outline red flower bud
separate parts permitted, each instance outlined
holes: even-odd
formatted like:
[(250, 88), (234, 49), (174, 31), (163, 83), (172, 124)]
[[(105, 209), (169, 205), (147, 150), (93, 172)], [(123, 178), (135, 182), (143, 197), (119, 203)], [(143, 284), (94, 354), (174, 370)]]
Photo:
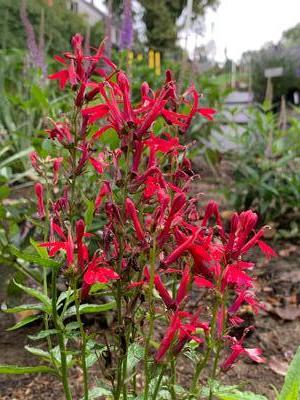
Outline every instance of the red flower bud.
[(43, 194), (43, 185), (40, 183), (36, 183), (34, 189), (35, 189), (35, 193), (37, 197), (38, 203), (37, 205), (39, 218), (44, 218), (46, 214), (44, 205)]

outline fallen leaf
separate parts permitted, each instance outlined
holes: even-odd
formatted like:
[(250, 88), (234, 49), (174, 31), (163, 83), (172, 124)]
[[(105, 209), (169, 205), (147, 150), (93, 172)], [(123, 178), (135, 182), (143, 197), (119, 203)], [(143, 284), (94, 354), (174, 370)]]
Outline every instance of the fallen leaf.
[(287, 282), (294, 283), (300, 282), (300, 270), (298, 269), (299, 270), (294, 270), (286, 272), (283, 272), (280, 276), (278, 280), (279, 281), (283, 281)]
[(287, 321), (293, 321), (300, 317), (300, 307), (292, 306), (293, 305), (282, 308), (277, 307), (270, 309), (272, 310), (267, 310), (271, 313), (276, 315), (280, 318)]
[(277, 374), (283, 376), (285, 376), (287, 372), (289, 364), (286, 361), (282, 360), (281, 360), (275, 356), (271, 356), (268, 365), (271, 370)]
[(290, 246), (285, 245), (285, 248), (280, 250), (279, 251), (278, 253), (280, 257), (287, 257), (291, 254), (297, 251), (298, 247), (294, 245), (288, 245)]

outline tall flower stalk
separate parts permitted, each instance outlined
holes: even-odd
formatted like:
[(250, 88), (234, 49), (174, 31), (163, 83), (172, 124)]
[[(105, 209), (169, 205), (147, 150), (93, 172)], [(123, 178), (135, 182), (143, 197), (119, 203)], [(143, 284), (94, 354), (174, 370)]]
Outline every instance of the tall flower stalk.
[(121, 33), (120, 48), (121, 50), (126, 49), (130, 49), (132, 48), (133, 36), (133, 28), (132, 7), (132, 0), (123, 0), (123, 13), (122, 26)]

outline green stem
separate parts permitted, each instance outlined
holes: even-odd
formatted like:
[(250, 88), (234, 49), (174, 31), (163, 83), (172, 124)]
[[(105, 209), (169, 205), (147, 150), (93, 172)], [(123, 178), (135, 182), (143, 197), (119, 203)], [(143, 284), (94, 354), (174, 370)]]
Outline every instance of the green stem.
[(174, 358), (171, 362), (171, 387), (170, 389), (172, 400), (176, 400), (176, 393), (175, 389), (176, 381), (176, 362)]
[(153, 294), (154, 284), (155, 268), (156, 246), (156, 239), (154, 236), (153, 242), (153, 246), (150, 253), (151, 264), (150, 265), (150, 270), (149, 293), (149, 330), (146, 342), (145, 349), (145, 360), (144, 364), (145, 372), (145, 380), (144, 399), (148, 399), (149, 392), (149, 388), (151, 377), (148, 363), (149, 359), (150, 347), (150, 341), (153, 334), (154, 328), (155, 311), (154, 307)]
[(86, 348), (87, 342), (86, 335), (81, 318), (80, 313), (80, 301), (78, 295), (77, 285), (75, 279), (74, 282), (74, 296), (76, 312), (76, 316), (80, 331), (82, 343), (81, 346), (81, 365), (83, 373), (84, 391), (84, 400), (88, 400), (89, 393), (88, 384), (88, 374), (86, 362)]
[(197, 364), (190, 391), (190, 394), (193, 395), (197, 394), (197, 387), (201, 372), (206, 365), (210, 355), (211, 349), (209, 345), (208, 344), (207, 349), (204, 358), (200, 359), (198, 363)]
[[(50, 336), (47, 336), (47, 342), (49, 353), (51, 358), (52, 364), (59, 376), (59, 373), (54, 356), (52, 351), (53, 345), (52, 347), (52, 342)], [(48, 296), (47, 274), (47, 271), (44, 267), (43, 272), (43, 291), (46, 296)], [(46, 313), (44, 313), (44, 322), (45, 330), (48, 330), (49, 328), (48, 314)], [(53, 304), (52, 302), (52, 306), (53, 308)]]
[(127, 350), (126, 348), (126, 352), (123, 358), (123, 375), (122, 379), (123, 385), (123, 400), (127, 400), (127, 386), (126, 382), (127, 376)]
[(166, 366), (167, 365), (163, 365), (156, 384), (155, 387), (152, 398), (152, 400), (156, 400), (158, 392), (159, 392), (161, 382), (165, 372)]
[(66, 354), (66, 350), (64, 340), (64, 336), (59, 323), (56, 305), (57, 301), (57, 289), (56, 285), (57, 281), (57, 275), (58, 271), (57, 268), (52, 268), (52, 288), (51, 286), (52, 293), (52, 313), (54, 325), (58, 332), (57, 336), (58, 338), (58, 342), (60, 351), (61, 361), (61, 378), (65, 394), (66, 400), (72, 400), (72, 396), (70, 390), (68, 382), (68, 377), (67, 373), (68, 371)]

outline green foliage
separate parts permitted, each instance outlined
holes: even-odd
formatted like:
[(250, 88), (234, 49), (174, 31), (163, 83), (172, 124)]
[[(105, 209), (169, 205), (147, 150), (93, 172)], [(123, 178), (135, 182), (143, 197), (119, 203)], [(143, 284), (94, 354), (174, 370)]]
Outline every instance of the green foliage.
[(60, 266), (60, 263), (54, 260), (36, 255), (28, 252), (26, 251), (21, 251), (15, 247), (10, 245), (9, 249), (12, 254), (16, 256), (16, 257), (29, 262), (33, 264), (36, 264), (45, 268), (56, 268)]
[(293, 27), (289, 29), (284, 32), (283, 33), (281, 41), (283, 42), (285, 46), (299, 46), (300, 44), (300, 22)]
[[(52, 8), (48, 6), (46, 1), (42, 0), (28, 0), (27, 10), (29, 19), (34, 29), (37, 40), (39, 40), (41, 17), (43, 11), (45, 20), (44, 25), (44, 30), (46, 49), (49, 54), (55, 54), (64, 50), (69, 47), (71, 37), (77, 32), (85, 32), (85, 23), (83, 17), (71, 12), (67, 7), (67, 2), (63, 0), (54, 0)], [(0, 5), (3, 17), (0, 21), (1, 45), (1, 49), (9, 49), (13, 48), (26, 49), (26, 36), (24, 31), (24, 27), (20, 19), (20, 8), (21, 0), (8, 1), (6, 0), (0, 0)]]
[(129, 374), (133, 371), (141, 360), (144, 359), (145, 353), (145, 349), (140, 344), (136, 343), (132, 343), (129, 347), (128, 349), (127, 358), (127, 369)]
[(35, 298), (42, 302), (45, 306), (45, 310), (50, 312), (51, 306), (51, 301), (48, 296), (47, 296), (39, 290), (24, 286), (16, 282), (15, 281), (15, 285), (25, 292), (27, 294), (30, 296)]
[(38, 366), (31, 366), (33, 367), (24, 366), (24, 367), (12, 365), (0, 365), (0, 374), (18, 374), (37, 373), (53, 373), (54, 371), (53, 369), (47, 366), (42, 366), (44, 365)]
[[(162, 0), (158, 2), (154, 2), (153, 0), (141, 0), (141, 3), (144, 8), (143, 20), (146, 26), (147, 45), (151, 48), (161, 51), (169, 50), (173, 52), (176, 48), (176, 44), (178, 31), (178, 27), (176, 23), (184, 8), (187, 4), (187, 0)], [(206, 9), (217, 5), (219, 1), (217, 0), (210, 0), (205, 2), (199, 1), (193, 1), (193, 17), (195, 18), (200, 15), (204, 14)]]
[(41, 318), (41, 316), (36, 315), (32, 315), (24, 318), (13, 326), (7, 329), (9, 331), (17, 330), (18, 329), (25, 326), (26, 325), (30, 324), (34, 321)]
[(288, 95), (290, 92), (300, 88), (300, 79), (297, 75), (297, 70), (299, 67), (297, 51), (295, 53), (292, 49), (286, 48), (281, 44), (275, 45), (271, 44), (258, 51), (246, 53), (250, 59), (252, 80), (252, 88), (258, 101), (263, 101), (266, 93), (267, 81), (264, 75), (264, 70), (270, 68), (283, 67), (283, 76), (272, 79), (274, 100), (278, 101), (282, 95)]
[(286, 376), (285, 379), (284, 385), (279, 395), (278, 400), (298, 400), (300, 396), (300, 373), (299, 375), (300, 367), (300, 347), (299, 347), (290, 365)]
[[(97, 313), (111, 310), (115, 308), (117, 304), (113, 301), (103, 304), (81, 304), (79, 308), (80, 315), (84, 314)], [(64, 315), (64, 318), (67, 318), (76, 315), (76, 306), (71, 306)]]
[(223, 184), (223, 190), (231, 206), (241, 210), (252, 208), (260, 214), (263, 222), (274, 224), (278, 227), (279, 233), (284, 236), (295, 236), (299, 235), (298, 225), (299, 227), (300, 181), (299, 169), (300, 163), (300, 149), (298, 137), (300, 126), (298, 119), (291, 119), (289, 128), (285, 131), (278, 129), (276, 116), (272, 113), (257, 109), (249, 110), (250, 119), (247, 126), (238, 128), (237, 125), (228, 123), (226, 129), (214, 125), (214, 130), (207, 140), (200, 139), (204, 145), (205, 149), (213, 155), (215, 161), (214, 168), (218, 171), (218, 162), (221, 158), (229, 163), (233, 181)]
[(212, 393), (216, 399), (223, 400), (269, 400), (265, 396), (256, 394), (248, 391), (247, 392), (243, 392), (239, 390), (238, 386), (227, 386), (221, 385), (217, 382), (213, 381), (215, 382), (211, 382), (211, 386), (203, 389), (201, 392), (201, 398), (206, 398)]

